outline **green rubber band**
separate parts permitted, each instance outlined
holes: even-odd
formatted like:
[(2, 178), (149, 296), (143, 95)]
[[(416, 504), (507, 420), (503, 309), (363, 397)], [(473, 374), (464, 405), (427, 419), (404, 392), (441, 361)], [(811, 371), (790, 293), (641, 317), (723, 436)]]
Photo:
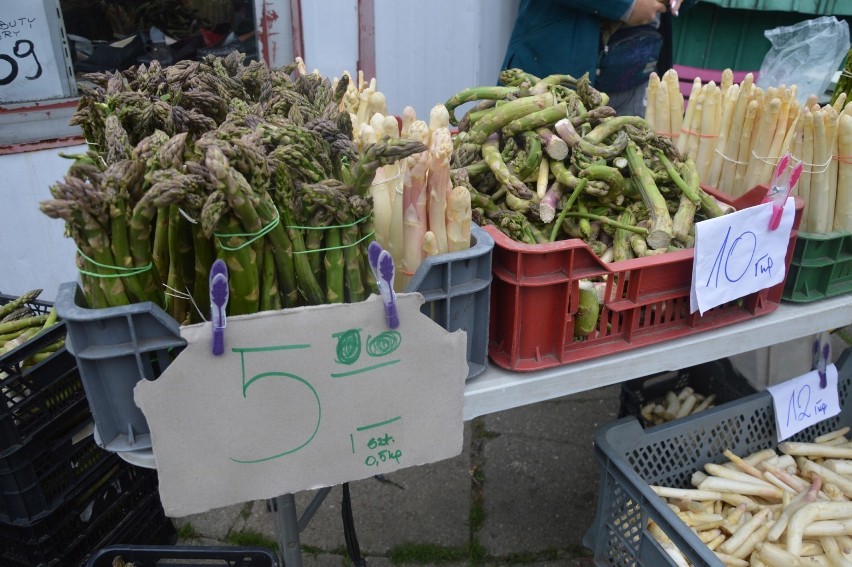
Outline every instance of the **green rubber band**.
[[(280, 224), (280, 215), (277, 215), (275, 219), (268, 225), (256, 232), (252, 233), (236, 233), (230, 234), (218, 233), (214, 233), (214, 236), (219, 240), (219, 244), (222, 249), (226, 251), (238, 251), (250, 245), (270, 232)], [(227, 246), (221, 243), (222, 238), (229, 238), (232, 237), (243, 237), (250, 238), (240, 245), (235, 247)]]
[(123, 273), (111, 274), (102, 274), (81, 269), (78, 269), (79, 273), (93, 277), (98, 278), (106, 279), (124, 277), (131, 277), (145, 272), (151, 269), (154, 265), (150, 261), (146, 266), (129, 268), (129, 267), (107, 265), (96, 261), (77, 249), (77, 253), (88, 262), (98, 267), (117, 271)]
[(348, 224), (339, 225), (323, 226), (319, 227), (315, 226), (309, 226), (289, 225), (284, 228), (290, 229), (311, 230), (327, 230), (337, 228), (350, 228), (364, 222), (370, 218), (370, 215), (368, 215)]
[(356, 246), (367, 239), (368, 239), (374, 235), (374, 231), (364, 236), (352, 244), (339, 246), (335, 247), (329, 247), (309, 250), (297, 251), (293, 251), (293, 254), (305, 254), (316, 253), (333, 250), (342, 250)]

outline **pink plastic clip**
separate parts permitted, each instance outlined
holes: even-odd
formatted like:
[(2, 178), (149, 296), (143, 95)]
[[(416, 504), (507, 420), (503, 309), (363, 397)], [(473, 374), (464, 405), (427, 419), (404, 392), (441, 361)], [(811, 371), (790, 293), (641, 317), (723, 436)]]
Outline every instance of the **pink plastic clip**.
[(789, 171), (788, 167), (792, 157), (787, 152), (779, 161), (773, 174), (771, 182), (771, 188), (763, 202), (772, 202), (772, 212), (769, 225), (769, 230), (775, 230), (779, 227), (783, 212), (783, 208), (788, 198), (791, 194), (802, 172), (803, 164), (801, 161)]
[(678, 16), (679, 14), (677, 4), (678, 6), (678, 0), (670, 0), (669, 4), (670, 10), (673, 16)]

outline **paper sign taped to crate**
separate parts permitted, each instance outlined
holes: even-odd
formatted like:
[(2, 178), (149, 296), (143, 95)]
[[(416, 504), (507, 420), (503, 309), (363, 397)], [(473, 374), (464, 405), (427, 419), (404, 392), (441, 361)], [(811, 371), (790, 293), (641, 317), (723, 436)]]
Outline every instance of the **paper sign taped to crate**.
[(838, 391), (838, 371), (834, 363), (826, 366), (825, 376), (826, 380), (825, 387), (821, 387), (821, 379), (817, 371), (812, 371), (806, 374), (768, 387), (767, 389), (772, 396), (779, 442), (784, 440), (812, 425), (839, 414), (841, 410)]
[(424, 298), (419, 292), (397, 295), (401, 324), (393, 331), (387, 327), (383, 303), (376, 295), (361, 303), (304, 307), (229, 318), (225, 332), (225, 355), (212, 356), (210, 323), (181, 328), (188, 345), (156, 381), (139, 381), (134, 396), (150, 427), (162, 501), (167, 515), (178, 517), (219, 507), (362, 479), (404, 468), (454, 457), (462, 451), (463, 431), (462, 403), (467, 372), (465, 331), (449, 332), (420, 312)]
[(786, 255), (795, 214), (795, 201), (790, 197), (784, 207), (780, 226), (775, 230), (770, 230), (769, 225), (772, 209), (771, 203), (750, 207), (716, 218), (696, 223), (692, 280), (690, 298), (690, 312), (699, 311), (702, 315), (709, 309), (781, 283), (784, 279)]

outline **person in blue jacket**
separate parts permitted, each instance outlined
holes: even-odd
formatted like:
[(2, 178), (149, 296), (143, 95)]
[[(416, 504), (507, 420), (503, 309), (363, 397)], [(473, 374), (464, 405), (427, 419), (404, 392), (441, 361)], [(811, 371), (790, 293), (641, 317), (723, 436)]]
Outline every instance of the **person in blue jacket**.
[[(594, 86), (610, 95), (610, 105), (621, 115), (644, 115), (644, 95), (648, 77), (652, 71), (662, 72), (671, 67), (671, 14), (677, 14), (684, 0), (521, 0), (511, 36), (501, 69), (518, 68), (539, 78), (552, 74), (567, 74), (578, 78), (588, 72)], [(687, 5), (696, 0), (686, 0)]]

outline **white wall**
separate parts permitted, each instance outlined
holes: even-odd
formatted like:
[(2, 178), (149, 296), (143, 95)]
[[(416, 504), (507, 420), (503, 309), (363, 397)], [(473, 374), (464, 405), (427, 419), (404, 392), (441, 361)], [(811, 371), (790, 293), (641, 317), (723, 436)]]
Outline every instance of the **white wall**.
[(301, 1), (305, 66), (310, 70), (318, 69), (322, 75), (332, 78), (341, 76), (344, 70), (353, 75), (357, 76), (358, 42), (358, 17), (356, 0), (324, 0), (320, 1)]
[(78, 279), (74, 260), (76, 247), (71, 239), (64, 237), (64, 221), (51, 219), (39, 211), (39, 201), (52, 198), (49, 192), (50, 185), (61, 179), (71, 162), (58, 153), (77, 153), (85, 151), (85, 145), (50, 150), (44, 150), (0, 156), (0, 169), (3, 173), (0, 183), (0, 262), (0, 293), (17, 295), (34, 288), (43, 288), (41, 299), (53, 301), (60, 283)]
[[(375, 0), (375, 42), (377, 87), (387, 96), (389, 113), (400, 115), (404, 106), (413, 105), (419, 117), (426, 117), (435, 104), (444, 102), (458, 91), (471, 86), (495, 84), (517, 10), (518, 0), (503, 1), (487, 0), (433, 0), (429, 2), (414, 0)], [(322, 2), (302, 2), (303, 32), (306, 64), (311, 71), (315, 68), (328, 77), (340, 76), (343, 71), (357, 73), (358, 51), (357, 0), (327, 0)], [(336, 15), (333, 19), (327, 16), (332, 9)]]
[(495, 84), (517, 8), (517, 1), (503, 2), (484, 0), (439, 1), (423, 2), (412, 0), (376, 0), (376, 70), (378, 87), (387, 96), (389, 112), (399, 115), (407, 104), (413, 106), (419, 117), (428, 120), (429, 111), (436, 103), (443, 103), (458, 91), (468, 87)]

